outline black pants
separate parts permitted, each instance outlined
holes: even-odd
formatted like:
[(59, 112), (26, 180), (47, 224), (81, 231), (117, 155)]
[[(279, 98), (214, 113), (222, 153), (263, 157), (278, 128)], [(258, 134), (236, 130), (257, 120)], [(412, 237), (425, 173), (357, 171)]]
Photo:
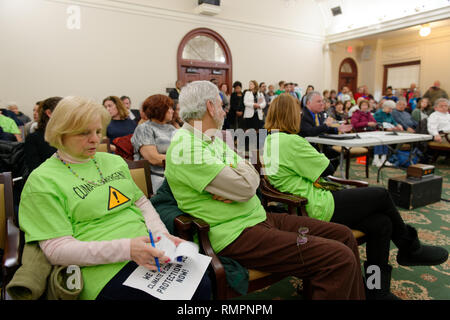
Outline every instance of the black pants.
[(391, 240), (399, 239), (403, 237), (407, 232), (406, 226), (394, 204), (387, 190), (380, 187), (368, 187), (364, 188), (345, 189), (340, 191), (332, 192), (334, 198), (335, 208), (331, 222), (340, 223), (345, 225), (352, 229), (357, 229), (365, 233), (367, 237), (366, 250), (368, 264), (384, 265), (388, 263), (390, 243)]
[[(157, 298), (141, 290), (123, 285), (123, 283), (138, 266), (134, 261), (131, 261), (123, 267), (107, 284), (102, 290), (97, 297), (96, 300), (158, 300)], [(211, 282), (206, 272), (192, 298), (192, 300), (211, 300)]]

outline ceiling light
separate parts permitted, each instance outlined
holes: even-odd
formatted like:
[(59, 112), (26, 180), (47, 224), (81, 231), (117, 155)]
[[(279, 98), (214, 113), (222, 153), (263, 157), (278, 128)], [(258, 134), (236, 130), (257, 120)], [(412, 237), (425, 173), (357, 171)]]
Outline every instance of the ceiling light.
[(429, 25), (427, 24), (423, 25), (422, 25), (419, 32), (420, 36), (425, 37), (429, 35), (431, 31), (431, 29)]

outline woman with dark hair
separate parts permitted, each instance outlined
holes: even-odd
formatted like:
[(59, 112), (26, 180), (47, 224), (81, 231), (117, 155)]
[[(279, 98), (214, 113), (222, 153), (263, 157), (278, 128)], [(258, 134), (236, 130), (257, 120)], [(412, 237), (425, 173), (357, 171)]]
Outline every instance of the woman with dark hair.
[(131, 139), (134, 150), (134, 160), (140, 160), (145, 159), (150, 162), (151, 170), (151, 179), (153, 192), (156, 192), (164, 180), (164, 171), (163, 162), (166, 158), (166, 153), (176, 129), (171, 123), (174, 111), (174, 104), (172, 99), (165, 95), (157, 94), (149, 97), (144, 101), (142, 107), (143, 111), (149, 120), (138, 126), (135, 131)]
[(36, 130), (26, 136), (24, 148), (25, 158), (25, 164), (28, 169), (28, 173), (30, 173), (56, 152), (56, 149), (48, 144), (44, 139), (46, 127), (48, 122), (49, 121), (53, 111), (60, 100), (62, 100), (62, 97), (52, 97), (40, 102), (37, 124)]
[(124, 105), (122, 101), (119, 97), (115, 96), (109, 96), (104, 99), (102, 104), (106, 108), (109, 113), (111, 117), (111, 121), (107, 128), (106, 134), (110, 141), (110, 142), (114, 144), (114, 139), (120, 137), (126, 136), (133, 133), (137, 125), (135, 121), (131, 120), (129, 117), (129, 111)]
[(181, 128), (182, 127), (184, 123), (180, 117), (179, 112), (180, 111), (179, 102), (177, 101), (175, 102), (174, 100), (174, 105), (175, 105), (172, 119), (169, 123), (175, 127), (177, 129)]
[(233, 84), (233, 91), (230, 97), (230, 109), (227, 115), (228, 120), (230, 128), (235, 130), (242, 127), (241, 121), (242, 123), (243, 109), (244, 109), (243, 104), (243, 100), (242, 83), (239, 81), (235, 81)]

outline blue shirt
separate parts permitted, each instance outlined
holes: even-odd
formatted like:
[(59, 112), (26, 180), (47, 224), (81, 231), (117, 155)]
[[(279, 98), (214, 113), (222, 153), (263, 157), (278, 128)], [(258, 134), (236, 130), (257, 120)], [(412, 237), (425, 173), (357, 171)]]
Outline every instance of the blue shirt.
[(111, 144), (116, 137), (122, 137), (131, 134), (133, 134), (135, 129), (137, 125), (136, 122), (128, 118), (124, 120), (111, 120), (111, 121), (107, 128), (107, 136), (110, 140)]

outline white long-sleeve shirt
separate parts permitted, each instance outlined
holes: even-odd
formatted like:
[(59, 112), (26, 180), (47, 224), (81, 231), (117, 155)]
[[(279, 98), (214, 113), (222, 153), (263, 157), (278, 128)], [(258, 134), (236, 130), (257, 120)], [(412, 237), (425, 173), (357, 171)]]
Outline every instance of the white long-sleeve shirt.
[(428, 118), (427, 127), (429, 134), (433, 135), (434, 136), (438, 135), (440, 131), (447, 132), (445, 133), (450, 132), (450, 114), (448, 113), (443, 113), (438, 111), (434, 111)]

